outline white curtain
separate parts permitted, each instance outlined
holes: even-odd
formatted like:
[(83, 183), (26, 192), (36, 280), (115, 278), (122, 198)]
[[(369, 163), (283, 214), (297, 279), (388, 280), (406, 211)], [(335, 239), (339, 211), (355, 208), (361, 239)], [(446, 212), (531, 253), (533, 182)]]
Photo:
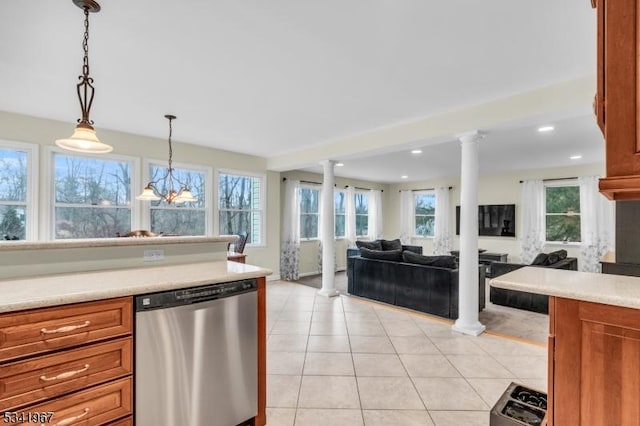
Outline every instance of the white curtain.
[(544, 185), (542, 180), (529, 180), (522, 183), (522, 200), (520, 208), (521, 212), (522, 222), (521, 253), (521, 260), (523, 263), (530, 264), (538, 254), (543, 251), (545, 238), (544, 223)]
[(355, 192), (354, 187), (350, 186), (346, 189), (346, 193), (347, 201), (346, 206), (345, 229), (346, 237), (348, 241), (349, 247), (355, 247), (356, 237), (356, 228), (355, 224), (356, 220), (355, 215)]
[(437, 255), (449, 255), (452, 248), (452, 243), (450, 217), (451, 213), (450, 206), (450, 191), (448, 187), (435, 188), (435, 221), (433, 247), (433, 253)]
[(369, 194), (368, 227), (368, 237), (371, 241), (382, 238), (382, 205), (381, 190), (370, 190)]
[(590, 272), (601, 272), (601, 266), (599, 262), (606, 252), (614, 248), (614, 202), (608, 200), (598, 191), (598, 176), (588, 176), (578, 178), (580, 189), (580, 211), (581, 233), (580, 270)]
[(400, 194), (401, 199), (400, 206), (400, 223), (401, 227), (400, 238), (402, 244), (411, 244), (411, 239), (415, 231), (415, 223), (414, 200), (412, 191), (408, 190), (403, 190)]
[(287, 179), (285, 185), (285, 192), (284, 209), (282, 213), (281, 244), (280, 275), (282, 280), (297, 280), (299, 277), (298, 267), (299, 263), (300, 245), (300, 202), (299, 197), (300, 185), (300, 181), (296, 180)]

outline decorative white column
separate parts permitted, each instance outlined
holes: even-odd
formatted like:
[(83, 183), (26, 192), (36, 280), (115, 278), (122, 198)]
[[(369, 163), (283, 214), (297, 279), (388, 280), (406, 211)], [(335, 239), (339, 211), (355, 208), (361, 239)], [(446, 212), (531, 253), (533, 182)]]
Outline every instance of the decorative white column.
[(478, 249), (478, 185), (479, 171), (478, 142), (484, 135), (478, 131), (474, 131), (458, 135), (461, 145), (461, 184), (460, 207), (460, 239), (459, 262), (459, 291), (458, 318), (452, 328), (455, 331), (470, 335), (479, 336), (486, 328), (479, 321), (478, 308), (479, 304)]
[(335, 276), (334, 264), (335, 252), (334, 236), (335, 232), (334, 205), (334, 169), (335, 161), (329, 160), (322, 161), (324, 174), (323, 178), (322, 201), (321, 227), (322, 233), (321, 237), (322, 245), (322, 287), (318, 294), (329, 297), (336, 296), (340, 294), (335, 288), (335, 284), (334, 280)]

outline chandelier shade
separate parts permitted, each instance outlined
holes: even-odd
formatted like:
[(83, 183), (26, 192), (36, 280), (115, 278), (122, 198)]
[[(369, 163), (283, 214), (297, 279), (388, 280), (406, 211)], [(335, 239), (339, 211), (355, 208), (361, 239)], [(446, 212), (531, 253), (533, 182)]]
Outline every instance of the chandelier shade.
[(93, 102), (95, 90), (93, 83), (93, 78), (89, 76), (88, 42), (89, 36), (89, 13), (96, 13), (100, 11), (100, 5), (93, 0), (72, 0), (74, 4), (83, 10), (85, 16), (84, 25), (85, 29), (83, 43), (83, 52), (84, 50), (82, 73), (79, 77), (80, 82), (77, 85), (77, 93), (82, 112), (82, 116), (78, 121), (78, 123), (73, 133), (69, 138), (59, 139), (55, 141), (56, 145), (64, 149), (77, 152), (90, 153), (98, 154), (111, 152), (114, 148), (109, 145), (104, 143), (99, 140), (93, 127), (93, 122), (90, 118), (90, 110)]
[[(161, 178), (147, 183), (141, 194), (136, 197), (137, 200), (146, 201), (164, 201), (168, 204), (179, 204), (187, 202), (193, 202), (198, 201), (186, 184), (180, 182), (174, 174), (175, 170), (172, 165), (172, 121), (177, 117), (173, 115), (164, 115), (169, 121), (169, 136), (168, 140), (169, 150), (168, 168)], [(161, 191), (160, 187), (164, 188)]]

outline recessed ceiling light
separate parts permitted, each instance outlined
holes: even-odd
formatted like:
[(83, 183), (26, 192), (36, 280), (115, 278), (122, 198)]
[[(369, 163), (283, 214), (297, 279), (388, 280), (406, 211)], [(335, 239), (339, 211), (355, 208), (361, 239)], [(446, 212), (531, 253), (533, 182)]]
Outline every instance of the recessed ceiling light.
[(338, 167), (343, 167), (344, 165), (345, 164), (340, 162), (335, 164), (337, 168)]
[(422, 152), (423, 151), (419, 149), (415, 149), (411, 151), (411, 154), (421, 154)]
[(407, 175), (403, 175), (402, 174), (401, 179), (408, 179), (408, 176)]
[(573, 160), (577, 160), (582, 158), (582, 155), (574, 155), (569, 157), (571, 158), (569, 159)]
[(555, 129), (554, 126), (543, 126), (538, 128), (538, 132), (546, 132), (553, 131)]

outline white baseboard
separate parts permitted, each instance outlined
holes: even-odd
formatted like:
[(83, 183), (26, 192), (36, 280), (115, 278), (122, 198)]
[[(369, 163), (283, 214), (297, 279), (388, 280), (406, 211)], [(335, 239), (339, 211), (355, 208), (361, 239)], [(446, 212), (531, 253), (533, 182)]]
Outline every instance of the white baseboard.
[[(322, 272), (320, 271), (316, 271), (318, 272), (313, 272), (301, 273), (300, 272), (299, 277), (303, 278), (305, 277), (317, 275), (321, 275)], [(336, 272), (342, 272), (346, 271), (346, 267), (344, 268), (338, 268), (337, 267)]]
[(273, 274), (271, 275), (266, 277), (266, 280), (267, 282), (272, 281), (277, 281), (281, 279), (279, 274)]

